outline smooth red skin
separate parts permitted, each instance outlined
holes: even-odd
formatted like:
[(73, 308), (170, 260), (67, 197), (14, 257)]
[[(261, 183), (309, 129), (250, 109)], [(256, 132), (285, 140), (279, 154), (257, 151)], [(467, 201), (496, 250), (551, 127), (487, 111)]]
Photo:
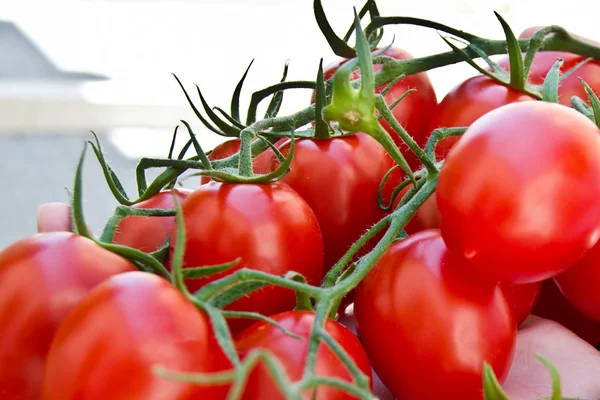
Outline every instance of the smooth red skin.
[[(303, 274), (309, 283), (318, 285), (323, 277), (323, 240), (317, 219), (307, 203), (289, 186), (281, 182), (266, 184), (234, 184), (211, 182), (196, 189), (182, 204), (182, 211), (186, 229), (186, 249), (183, 261), (183, 267), (207, 266), (234, 261), (239, 256), (242, 260), (238, 266), (222, 273), (203, 278), (186, 280), (186, 284), (192, 292), (215, 280), (244, 267), (282, 276), (291, 270)], [(269, 286), (231, 303), (227, 308), (239, 311), (253, 311), (268, 315), (290, 310), (295, 306), (295, 295), (293, 291), (281, 287)], [(250, 320), (231, 319), (229, 325), (236, 332), (252, 324)], [(177, 236), (175, 225), (172, 235), (171, 255), (175, 247)]]
[(374, 369), (385, 385), (397, 398), (405, 400), (439, 399), (458, 400), (482, 399), (482, 371), (484, 360), (491, 365), (501, 383), (507, 376), (514, 353), (516, 334), (516, 324), (511, 310), (500, 288), (474, 279), (457, 266), (464, 261), (450, 254), (437, 230), (420, 232), (392, 245), (369, 274), (358, 287), (354, 309), (358, 331)]
[[(559, 103), (567, 106), (571, 106), (571, 98), (576, 95), (589, 104), (590, 102), (584, 88), (579, 81), (580, 76), (596, 93), (600, 93), (600, 61), (595, 60), (591, 60), (568, 77), (559, 83)], [(529, 82), (540, 85), (543, 84), (545, 77), (559, 57), (563, 60), (563, 64), (560, 69), (561, 73), (565, 73), (587, 58), (573, 53), (553, 51), (538, 52), (534, 58), (528, 78)], [(508, 55), (496, 61), (498, 65), (507, 71), (511, 70)], [(533, 27), (525, 30), (520, 36), (521, 39), (530, 38), (540, 27)], [(585, 39), (584, 40), (598, 46), (598, 43)]]
[(541, 291), (542, 285), (542, 281), (539, 282), (535, 282), (524, 284), (502, 284), (501, 286), (508, 303), (511, 307), (518, 327), (531, 313), (535, 305)]
[[(113, 239), (113, 243), (123, 245), (134, 248), (147, 253), (155, 251), (162, 246), (170, 234), (176, 217), (152, 217), (130, 216), (121, 220), (117, 226)], [(172, 191), (161, 192), (149, 199), (132, 206), (139, 209), (171, 209), (175, 207)], [(185, 189), (173, 189), (178, 196), (179, 202), (183, 202), (191, 192), (191, 190)]]
[[(242, 332), (235, 338), (236, 346), (240, 357), (244, 358), (252, 351), (258, 349), (267, 350), (273, 354), (282, 365), (286, 374), (293, 383), (301, 379), (308, 351), (309, 338), (314, 321), (315, 313), (306, 311), (289, 311), (271, 317), (285, 328), (302, 338), (301, 340), (289, 336), (271, 324), (263, 322), (259, 322)], [(369, 360), (365, 351), (357, 337), (349, 330), (338, 322), (328, 319), (324, 328), (346, 351), (361, 370), (371, 379), (371, 368)], [(285, 399), (266, 366), (261, 362), (250, 374), (242, 400), (268, 399), (273, 400)], [(318, 348), (315, 367), (316, 376), (342, 379), (351, 382), (352, 378), (348, 370), (334, 353), (326, 345), (322, 344)], [(356, 398), (341, 390), (325, 386), (320, 386), (317, 391), (316, 400), (348, 400)], [(312, 399), (313, 392), (309, 391), (303, 396), (307, 399)]]
[(600, 322), (593, 321), (587, 318), (578, 311), (563, 295), (552, 278), (543, 282), (542, 289), (540, 295), (532, 313), (537, 316), (555, 321), (559, 323), (586, 341), (594, 346), (600, 345)]
[[(433, 86), (426, 72), (410, 75), (397, 82), (385, 96), (386, 103), (390, 105), (405, 92), (409, 89), (416, 89), (416, 92), (411, 93), (397, 104), (392, 110), (394, 116), (419, 145), (424, 146), (429, 133), (428, 129), (430, 121), (436, 112), (437, 100)], [(409, 164), (414, 169), (421, 164), (383, 117), (380, 122), (398, 145)], [(401, 49), (392, 47), (382, 54), (400, 60), (413, 59), (412, 55)], [(342, 59), (325, 66), (324, 73), (325, 80), (331, 78), (334, 74), (348, 60)], [(354, 80), (360, 78), (360, 71), (356, 69), (350, 77)], [(375, 92), (380, 93), (386, 88), (387, 84), (376, 88)], [(377, 72), (381, 69), (381, 64), (376, 64), (373, 69)], [(313, 93), (312, 103), (314, 103), (317, 94)]]
[(93, 288), (111, 276), (136, 269), (128, 261), (102, 248), (89, 239), (66, 232), (52, 232), (32, 236), (15, 243), (0, 253), (0, 397), (4, 400), (16, 400), (39, 399), (46, 357), (51, 341), (64, 318)]
[[(381, 181), (387, 171), (395, 165), (382, 146), (369, 135), (362, 133), (325, 140), (304, 139), (295, 141), (295, 150), (290, 172), (282, 180), (289, 185), (305, 200), (315, 213), (322, 232), (325, 251), (325, 269), (330, 269), (345, 253), (352, 244), (369, 228), (385, 216), (385, 212), (378, 206), (377, 195)], [(400, 173), (396, 170), (388, 181), (388, 186), (383, 195), (389, 199), (389, 195), (400, 179)], [(289, 142), (281, 146), (280, 151), (285, 155), (289, 154), (290, 146)], [(274, 171), (279, 165), (279, 161), (272, 156), (270, 169)], [(363, 253), (367, 252), (376, 242), (362, 248)]]
[[(437, 128), (461, 127), (469, 126), (483, 115), (506, 104), (525, 101), (535, 100), (533, 97), (505, 86), (486, 76), (479, 75), (468, 79), (451, 90), (438, 105), (437, 116), (431, 123), (428, 130), (429, 133)], [(460, 137), (448, 137), (440, 141), (436, 147), (436, 155), (438, 159), (445, 159), (449, 151), (458, 141)]]
[(505, 106), (489, 113), (475, 122), (448, 156), (441, 170), (437, 190), (437, 199), (442, 218), (441, 229), (444, 239), (451, 250), (469, 259), (468, 268), (483, 279), (513, 283), (525, 283), (543, 280), (564, 271), (579, 259), (597, 241), (600, 229), (600, 131), (591, 121), (575, 110), (557, 104), (541, 102), (523, 102)]
[[(241, 140), (236, 138), (224, 142), (216, 146), (207, 158), (212, 161), (224, 159), (238, 152), (241, 146)], [(268, 165), (270, 159), (274, 154), (273, 149), (269, 148), (257, 156), (253, 160), (253, 171), (257, 174), (264, 174), (270, 172)], [(205, 184), (211, 181), (211, 177), (201, 176), (201, 184)], [(273, 144), (277, 147), (287, 139), (283, 138)]]
[[(441, 221), (441, 218), (437, 204), (435, 193), (433, 193), (417, 211), (405, 227), (404, 229), (407, 234), (414, 234), (414, 233), (429, 229), (439, 229)], [(403, 189), (399, 193), (394, 202), (394, 209), (396, 209), (404, 196), (412, 188), (412, 184), (409, 184)]]
[(595, 321), (600, 322), (600, 241), (594, 247), (583, 256), (577, 263), (561, 274), (557, 275), (554, 279), (566, 299), (582, 314), (588, 318)]
[(225, 398), (227, 388), (187, 384), (158, 377), (153, 371), (154, 366), (160, 365), (170, 370), (185, 372), (210, 372), (230, 368), (217, 344), (207, 318), (167, 281), (155, 275), (137, 271), (119, 275), (107, 281), (95, 290), (77, 306), (60, 327), (50, 349), (44, 382), (42, 400), (91, 400), (102, 399), (187, 400), (218, 399)]

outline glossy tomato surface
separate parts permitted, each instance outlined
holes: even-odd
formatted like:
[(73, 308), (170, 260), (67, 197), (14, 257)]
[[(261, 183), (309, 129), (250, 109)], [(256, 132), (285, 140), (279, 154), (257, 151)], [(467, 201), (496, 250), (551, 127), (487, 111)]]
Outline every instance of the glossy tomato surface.
[[(486, 76), (479, 75), (468, 79), (451, 90), (439, 104), (436, 116), (429, 126), (428, 133), (437, 128), (462, 127), (469, 126), (479, 118), (485, 114), (504, 105), (517, 102), (535, 100), (533, 97), (503, 85)], [(436, 146), (436, 154), (439, 159), (444, 159), (460, 137), (456, 136), (443, 139)]]
[(217, 345), (207, 318), (201, 313), (168, 282), (158, 276), (143, 272), (131, 272), (114, 277), (97, 288), (71, 312), (58, 331), (49, 353), (43, 390), (42, 400), (85, 400), (110, 399), (153, 400), (183, 400), (220, 399), (225, 398), (227, 388), (187, 384), (161, 378), (154, 373), (153, 368), (158, 365), (171, 370), (183, 372), (212, 372), (230, 367)]
[[(325, 251), (325, 266), (328, 270), (339, 260), (353, 243), (370, 227), (384, 217), (385, 213), (378, 204), (377, 195), (381, 181), (388, 170), (394, 166), (393, 161), (378, 142), (369, 135), (358, 133), (358, 134), (324, 140), (301, 139), (295, 143), (295, 152), (290, 171), (282, 180), (288, 184), (310, 205), (318, 220), (323, 236)], [(388, 185), (384, 194), (389, 199), (389, 195), (400, 179), (400, 171), (395, 171), (388, 181)], [(289, 154), (290, 143), (285, 143), (280, 149), (283, 155)], [(271, 170), (276, 169), (280, 163), (274, 156), (271, 160)], [(368, 251), (375, 243), (367, 246), (362, 251)]]
[(563, 273), (556, 276), (555, 281), (566, 299), (580, 312), (588, 318), (600, 323), (600, 243), (597, 243), (593, 248), (584, 255), (582, 259)]
[[(264, 322), (259, 322), (239, 334), (235, 339), (237, 349), (241, 357), (245, 358), (252, 350), (263, 349), (272, 353), (282, 365), (285, 373), (292, 382), (299, 381), (302, 376), (308, 351), (309, 339), (315, 316), (314, 312), (300, 311), (291, 311), (272, 316), (274, 320), (293, 333), (301, 337), (301, 339), (291, 337), (271, 324)], [(325, 331), (334, 338), (351, 357), (356, 365), (371, 379), (371, 368), (364, 349), (355, 335), (345, 327), (337, 322), (328, 319), (325, 324)], [(267, 368), (262, 362), (250, 374), (242, 400), (248, 400), (269, 399), (274, 400), (285, 398), (278, 388)], [(317, 352), (315, 371), (316, 376), (334, 378), (351, 381), (351, 376), (348, 370), (334, 353), (325, 344), (321, 344)], [(348, 400), (356, 398), (341, 390), (321, 385), (316, 392), (312, 391), (305, 393), (305, 399), (328, 400)]]
[(543, 282), (542, 289), (533, 311), (533, 314), (559, 323), (595, 347), (600, 345), (600, 322), (592, 321), (583, 315), (566, 299), (552, 278)]
[(472, 125), (449, 155), (440, 173), (437, 191), (437, 200), (441, 215), (441, 232), (449, 248), (469, 259), (470, 269), (484, 279), (520, 283), (539, 281), (557, 274), (568, 268), (596, 243), (600, 231), (600, 131), (591, 121), (573, 109), (560, 105), (542, 102), (523, 102), (505, 106), (487, 114)]
[[(293, 271), (303, 274), (309, 283), (318, 285), (323, 276), (323, 240), (317, 219), (307, 203), (291, 188), (283, 182), (264, 184), (234, 184), (211, 182), (196, 189), (181, 206), (186, 230), (184, 267), (194, 267), (207, 266), (229, 262), (241, 257), (240, 265), (220, 274), (204, 278), (186, 280), (186, 284), (192, 292), (211, 282), (242, 267), (280, 275)], [(281, 287), (269, 286), (231, 303), (230, 308), (239, 311), (253, 311), (268, 315), (293, 309), (295, 302), (295, 295), (293, 291)], [(231, 328), (238, 331), (251, 323), (246, 320), (230, 320)], [(176, 240), (171, 240), (171, 252), (175, 249)], [(176, 239), (176, 226), (171, 237)]]
[(32, 236), (17, 242), (0, 252), (0, 398), (6, 400), (39, 400), (46, 356), (51, 342), (59, 326), (69, 312), (95, 287), (113, 275), (135, 270), (134, 266), (124, 259), (104, 249), (89, 239), (66, 232), (52, 232)]
[(405, 400), (440, 399), (480, 400), (482, 396), (482, 370), (484, 361), (489, 363), (501, 382), (506, 378), (513, 357), (516, 335), (516, 326), (513, 315), (501, 289), (496, 285), (477, 281), (457, 267), (464, 260), (456, 258), (449, 252), (437, 230), (420, 232), (392, 245), (357, 289), (354, 309), (359, 334), (375, 370), (385, 385), (397, 398)]
[[(435, 92), (426, 72), (410, 75), (398, 81), (384, 97), (389, 106), (409, 89), (416, 89), (416, 92), (411, 93), (397, 104), (392, 110), (394, 116), (419, 145), (423, 146), (427, 135), (430, 121), (436, 112), (437, 100)], [(420, 163), (387, 122), (382, 118), (380, 122), (399, 146), (412, 168), (416, 168)], [(402, 49), (392, 47), (382, 54), (399, 60), (412, 59), (412, 55)], [(324, 79), (329, 79), (348, 60), (339, 60), (325, 67), (324, 72)], [(360, 71), (356, 70), (351, 76), (353, 80), (360, 78)], [(383, 85), (375, 89), (377, 93), (381, 93), (388, 85)], [(377, 72), (381, 69), (381, 64), (375, 64), (373, 69)], [(313, 103), (316, 95), (313, 94)]]
[[(580, 78), (584, 79), (596, 93), (600, 93), (600, 61), (594, 60), (590, 60), (559, 83), (559, 101), (562, 105), (570, 106), (572, 96), (578, 96), (589, 104), (589, 100), (584, 88), (579, 81)], [(559, 58), (563, 60), (563, 64), (560, 69), (561, 73), (565, 73), (569, 71), (580, 63), (586, 60), (586, 57), (571, 53), (554, 51), (544, 51), (536, 53), (530, 71), (528, 79), (530, 83), (542, 85), (548, 72)], [(499, 66), (508, 71), (510, 70), (510, 65), (508, 57), (506, 56), (499, 59), (497, 62)], [(525, 30), (520, 36), (521, 39), (530, 38), (538, 29), (538, 27), (533, 27)], [(599, 44), (585, 39), (583, 39), (597, 45)]]
[[(171, 233), (175, 217), (154, 217), (130, 216), (121, 220), (117, 226), (113, 239), (113, 243), (135, 248), (139, 250), (147, 253), (155, 251), (162, 246)], [(180, 203), (192, 192), (187, 189), (174, 189), (170, 191), (161, 192), (149, 199), (133, 206), (134, 208), (145, 209), (173, 209), (175, 205), (173, 197), (173, 191), (177, 195)]]
[(535, 282), (523, 284), (502, 284), (501, 287), (510, 306), (511, 306), (517, 325), (520, 325), (531, 313), (539, 296), (542, 286), (542, 281), (538, 282)]

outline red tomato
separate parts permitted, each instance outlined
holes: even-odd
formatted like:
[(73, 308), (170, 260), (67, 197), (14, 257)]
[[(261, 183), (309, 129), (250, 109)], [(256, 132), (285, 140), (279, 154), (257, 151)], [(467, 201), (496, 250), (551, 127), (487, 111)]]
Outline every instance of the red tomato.
[(594, 245), (600, 233), (600, 131), (591, 121), (573, 109), (557, 104), (541, 102), (523, 102), (505, 106), (489, 113), (472, 124), (460, 142), (450, 153), (440, 173), (437, 191), (437, 199), (441, 214), (441, 229), (444, 239), (451, 250), (466, 257), (471, 270), (482, 278), (515, 283), (524, 283), (542, 280), (565, 270), (581, 257), (583, 253)]
[(589, 319), (584, 316), (567, 301), (555, 283), (553, 279), (549, 279), (543, 282), (542, 289), (532, 314), (555, 321), (559, 323), (586, 341), (594, 346), (600, 345), (600, 322), (596, 322)]
[[(416, 89), (417, 91), (410, 94), (396, 105), (392, 110), (394, 116), (414, 139), (419, 145), (423, 146), (429, 133), (427, 129), (431, 118), (436, 109), (437, 103), (436, 95), (428, 76), (424, 71), (404, 78), (396, 83), (393, 87), (385, 96), (386, 103), (391, 104), (403, 94), (407, 89)], [(416, 167), (421, 164), (416, 157), (408, 148), (383, 117), (380, 122), (398, 145), (412, 168)], [(412, 59), (412, 55), (401, 49), (392, 47), (382, 54), (399, 60)], [(324, 80), (331, 78), (334, 74), (347, 60), (341, 59), (324, 68)], [(356, 70), (350, 77), (354, 80), (360, 78), (360, 71)], [(380, 93), (388, 84), (376, 88), (376, 93)], [(381, 64), (376, 64), (373, 69), (377, 72), (381, 69)], [(317, 94), (313, 93), (312, 102), (314, 103)]]
[(481, 282), (464, 273), (458, 265), (465, 261), (449, 253), (438, 230), (420, 232), (392, 245), (357, 289), (354, 309), (359, 334), (375, 370), (387, 388), (398, 398), (405, 400), (439, 399), (456, 400), (482, 399), (481, 389), (483, 362), (489, 362), (501, 383), (506, 378), (513, 357), (516, 335), (516, 324), (512, 313), (500, 288), (494, 284)]
[[(572, 97), (577, 96), (589, 103), (588, 97), (583, 87), (577, 78), (582, 77), (596, 93), (600, 93), (600, 61), (595, 60), (591, 60), (568, 77), (559, 83), (559, 102), (564, 105), (570, 106)], [(545, 77), (558, 58), (561, 58), (564, 62), (561, 68), (561, 73), (565, 73), (587, 58), (573, 53), (553, 51), (537, 52), (532, 64), (528, 78), (529, 82), (539, 85), (543, 84)], [(525, 30), (520, 36), (521, 39), (530, 38), (540, 27), (533, 27)], [(506, 56), (497, 61), (499, 66), (508, 71), (510, 70), (510, 65), (508, 57)]]
[[(440, 216), (435, 193), (434, 193), (424, 203), (405, 227), (405, 232), (408, 234), (412, 234), (423, 230), (432, 229), (438, 229), (440, 226)], [(412, 184), (410, 184), (400, 191), (394, 202), (394, 209), (396, 209), (402, 198), (412, 188)]]
[[(517, 102), (535, 100), (533, 97), (505, 86), (492, 79), (482, 75), (478, 75), (463, 82), (450, 91), (439, 104), (436, 118), (431, 123), (428, 130), (429, 133), (437, 128), (458, 127), (469, 126), (479, 118), (485, 114), (504, 105)], [(442, 139), (436, 148), (436, 154), (439, 159), (444, 159), (460, 137), (456, 136)]]
[(508, 302), (512, 308), (518, 327), (531, 313), (539, 296), (542, 286), (542, 281), (524, 284), (502, 284), (501, 286)]
[[(325, 266), (328, 270), (337, 262), (354, 242), (370, 227), (385, 216), (385, 212), (378, 206), (377, 195), (380, 183), (386, 172), (395, 164), (381, 145), (369, 135), (362, 133), (323, 140), (302, 139), (295, 142), (295, 152), (290, 171), (282, 180), (291, 186), (310, 206), (318, 219), (323, 236), (325, 251)], [(388, 187), (384, 196), (389, 198), (388, 194), (399, 181), (401, 172), (395, 171), (388, 181)], [(279, 161), (272, 156), (270, 169), (274, 171), (279, 165)], [(282, 144), (281, 151), (284, 155), (289, 154), (290, 144)], [(376, 243), (363, 247), (363, 253), (369, 250)]]
[[(147, 253), (155, 251), (164, 243), (171, 233), (175, 217), (152, 217), (130, 216), (122, 220), (118, 225), (113, 238), (113, 243), (131, 247)], [(149, 199), (133, 206), (134, 208), (145, 209), (171, 209), (175, 207), (172, 191), (161, 192)], [(192, 192), (187, 189), (173, 189), (181, 202)]]
[(131, 399), (158, 400), (166, 399), (183, 400), (219, 399), (225, 397), (227, 388), (186, 384), (158, 377), (152, 369), (157, 365), (180, 372), (209, 372), (229, 368), (228, 362), (216, 343), (208, 320), (179, 292), (165, 280), (155, 275), (143, 272), (132, 272), (119, 275), (102, 284), (80, 303), (67, 317), (57, 333), (49, 353), (43, 389), (43, 400)]
[[(210, 282), (243, 267), (279, 275), (294, 271), (304, 275), (309, 283), (318, 285), (323, 276), (323, 242), (317, 219), (308, 205), (297, 193), (284, 183), (278, 182), (270, 184), (233, 184), (212, 182), (195, 190), (182, 204), (182, 211), (186, 229), (186, 249), (184, 257), (184, 267), (195, 267), (225, 263), (241, 257), (242, 262), (236, 267), (223, 273), (200, 279), (191, 279), (186, 282), (190, 290), (195, 291)], [(270, 286), (234, 302), (228, 308), (240, 311), (253, 311), (268, 315), (293, 309), (295, 302), (295, 293), (285, 288)], [(235, 319), (229, 322), (234, 332), (247, 327), (251, 321)], [(171, 251), (176, 245), (176, 226), (172, 234)]]
[[(284, 327), (303, 339), (298, 339), (287, 335), (271, 324), (264, 322), (258, 322), (239, 334), (236, 338), (236, 344), (240, 357), (244, 358), (252, 351), (258, 349), (264, 349), (272, 353), (282, 365), (287, 376), (294, 382), (299, 381), (302, 376), (308, 351), (309, 339), (315, 316), (314, 312), (298, 311), (289, 311), (271, 317)], [(328, 319), (325, 324), (325, 329), (346, 351), (352, 358), (359, 368), (371, 379), (371, 371), (370, 364), (364, 349), (354, 334), (338, 322)], [(249, 376), (245, 391), (242, 399), (247, 400), (267, 399), (271, 400), (284, 399), (269, 371), (263, 363), (259, 363)], [(343, 379), (352, 382), (350, 373), (340, 360), (325, 344), (321, 344), (317, 352), (315, 371), (317, 376)], [(313, 398), (314, 390), (303, 395), (306, 399), (329, 400), (336, 400), (355, 399), (355, 397), (341, 390), (325, 386), (319, 386)]]
[(595, 321), (600, 322), (600, 241), (595, 246), (580, 259), (577, 263), (567, 270), (554, 278), (558, 286), (567, 300), (582, 314)]
[[(228, 157), (238, 152), (240, 149), (241, 144), (240, 139), (231, 139), (216, 146), (212, 151), (208, 157), (211, 161), (223, 159)], [(255, 173), (260, 174), (270, 173), (268, 165), (270, 159), (274, 154), (273, 149), (269, 148), (257, 156), (253, 160), (253, 169)], [(203, 175), (201, 178), (201, 184), (208, 183), (212, 178)], [(273, 144), (278, 148), (287, 139), (283, 138)]]
[(15, 243), (0, 253), (0, 398), (7, 400), (39, 399), (46, 355), (56, 331), (68, 312), (80, 302), (94, 287), (113, 275), (136, 269), (128, 261), (106, 250), (87, 238), (66, 232), (54, 232), (35, 235)]

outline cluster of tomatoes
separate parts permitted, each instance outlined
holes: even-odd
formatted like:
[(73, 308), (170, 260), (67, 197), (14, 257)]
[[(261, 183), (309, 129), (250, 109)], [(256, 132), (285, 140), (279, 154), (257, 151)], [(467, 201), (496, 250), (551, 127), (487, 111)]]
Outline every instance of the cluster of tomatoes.
[[(507, 375), (512, 361), (518, 324), (532, 312), (556, 320), (596, 346), (600, 340), (600, 194), (600, 130), (591, 120), (568, 106), (571, 96), (588, 97), (576, 77), (583, 77), (592, 88), (600, 92), (600, 61), (590, 61), (559, 84), (560, 104), (545, 103), (480, 74), (460, 84), (439, 103), (425, 71), (400, 80), (384, 96), (389, 105), (408, 89), (415, 89), (392, 112), (420, 146), (425, 146), (430, 132), (439, 127), (469, 127), (462, 138), (444, 138), (436, 149), (438, 160), (444, 159), (436, 192), (420, 208), (405, 228), (408, 237), (393, 243), (346, 302), (353, 302), (359, 337), (334, 319), (328, 319), (324, 329), (369, 379), (372, 366), (388, 389), (400, 399), (482, 399), (482, 365), (488, 362), (501, 382)], [(184, 293), (162, 277), (139, 270), (140, 264), (115, 254), (91, 238), (68, 232), (44, 232), (17, 242), (0, 252), (0, 399), (68, 400), (73, 399), (226, 399), (232, 380), (189, 382), (181, 378), (166, 378), (156, 372), (155, 366), (182, 373), (225, 373), (233, 368), (231, 356), (217, 339), (209, 316), (190, 301), (190, 292), (209, 296), (218, 307), (219, 292), (210, 293), (215, 282), (243, 268), (283, 276), (293, 271), (318, 288), (325, 274), (366, 230), (390, 213), (377, 202), (382, 179), (395, 164), (381, 145), (365, 132), (322, 139), (295, 139), (291, 169), (280, 181), (265, 183), (229, 183), (203, 178), (196, 190), (166, 190), (132, 207), (140, 209), (174, 209), (179, 198), (185, 234), (183, 269), (240, 261), (234, 266), (204, 277), (186, 277)], [(263, 284), (254, 291), (222, 303), (237, 357), (243, 360), (259, 348), (272, 354), (291, 383), (303, 380), (315, 313), (310, 310), (294, 310), (297, 295), (289, 288)], [(163, 264), (170, 270), (178, 243), (178, 224), (173, 216), (129, 216), (120, 221), (111, 242), (152, 254), (169, 239), (170, 253)], [(244, 399), (276, 399), (285, 395), (264, 359), (251, 368), (240, 395)], [(320, 343), (313, 368), (317, 376), (353, 381), (346, 362), (329, 345)], [(536, 55), (528, 80), (540, 84), (558, 57), (564, 59), (564, 72), (584, 59), (568, 53), (543, 52)], [(324, 385), (306, 390), (306, 398), (342, 400), (356, 397), (339, 387)], [(274, 172), (282, 161), (270, 148), (252, 160), (255, 174)], [(212, 161), (226, 158), (240, 151), (239, 138), (219, 144), (208, 156)], [(387, 123), (383, 122), (413, 169), (420, 168), (420, 162)], [(388, 201), (402, 177), (397, 169), (387, 180), (381, 196)], [(290, 153), (292, 140), (282, 138), (274, 145), (284, 157)], [(406, 52), (392, 47), (383, 54), (398, 59), (411, 58)], [(380, 234), (364, 246), (354, 260), (367, 253), (382, 238)], [(326, 80), (344, 63), (344, 59), (325, 69)], [(247, 319), (253, 313), (270, 317), (272, 321)], [(396, 206), (411, 187), (407, 186), (395, 199)], [(508, 69), (507, 59), (498, 63)]]

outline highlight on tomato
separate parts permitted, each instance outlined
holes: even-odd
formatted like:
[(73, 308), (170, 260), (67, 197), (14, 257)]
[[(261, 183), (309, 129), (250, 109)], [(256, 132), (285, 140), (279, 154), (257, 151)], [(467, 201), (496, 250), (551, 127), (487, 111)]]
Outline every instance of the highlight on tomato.
[[(236, 348), (242, 360), (251, 352), (257, 350), (264, 350), (273, 355), (282, 366), (283, 371), (292, 382), (298, 382), (302, 377), (308, 351), (310, 333), (314, 323), (315, 316), (314, 312), (306, 311), (288, 311), (270, 317), (281, 326), (299, 337), (293, 337), (268, 322), (258, 322), (237, 335), (235, 339)], [(371, 369), (368, 357), (358, 338), (349, 330), (338, 322), (328, 319), (325, 324), (324, 329), (332, 338), (338, 342), (364, 374), (371, 380)], [(266, 366), (261, 362), (252, 371), (249, 376), (242, 399), (246, 400), (265, 399), (285, 399)], [(351, 375), (347, 368), (331, 349), (326, 344), (321, 343), (317, 351), (315, 370), (318, 377), (336, 378), (351, 382)], [(315, 390), (305, 392), (305, 399), (328, 400), (348, 400), (357, 398), (337, 388), (322, 385)]]
[(571, 108), (556, 104), (536, 101), (510, 104), (490, 112), (471, 125), (457, 145), (449, 154), (440, 172), (437, 190), (437, 200), (441, 215), (441, 232), (450, 250), (464, 256), (468, 261), (466, 265), (471, 272), (484, 279), (514, 283), (525, 283), (539, 281), (565, 271), (596, 243), (600, 233), (600, 131), (589, 119)]
[(358, 287), (354, 310), (359, 334), (375, 371), (389, 390), (399, 399), (482, 399), (481, 386), (484, 361), (491, 365), (501, 383), (506, 377), (512, 361), (515, 346), (516, 326), (513, 314), (502, 291), (496, 284), (479, 281), (463, 271), (464, 259), (450, 253), (437, 229), (417, 233), (392, 245)]
[(135, 270), (130, 262), (104, 249), (90, 239), (67, 232), (51, 232), (31, 236), (15, 243), (0, 252), (0, 397), (4, 399), (39, 399), (48, 350), (57, 330), (69, 312), (94, 288), (112, 276)]
[(155, 373), (155, 367), (160, 366), (167, 369), (180, 372), (216, 372), (230, 368), (229, 362), (219, 348), (207, 317), (197, 309), (176, 289), (167, 281), (155, 275), (137, 271), (117, 275), (100, 285), (75, 307), (58, 330), (49, 352), (41, 400), (131, 399), (160, 400), (167, 398), (175, 400), (221, 399), (226, 397), (228, 386), (218, 386), (191, 384), (161, 377)]

